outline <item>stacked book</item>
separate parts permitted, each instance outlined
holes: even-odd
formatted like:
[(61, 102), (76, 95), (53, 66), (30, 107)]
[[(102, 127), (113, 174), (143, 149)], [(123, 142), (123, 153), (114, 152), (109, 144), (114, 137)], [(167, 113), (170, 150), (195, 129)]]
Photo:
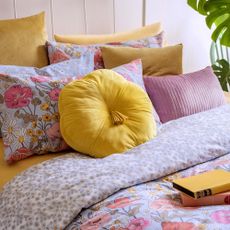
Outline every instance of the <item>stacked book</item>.
[(177, 179), (173, 181), (173, 187), (180, 191), (181, 198), (183, 206), (192, 207), (196, 206), (215, 205), (226, 204), (230, 205), (230, 172), (220, 169), (216, 169), (218, 170), (213, 170), (208, 172), (185, 178)]

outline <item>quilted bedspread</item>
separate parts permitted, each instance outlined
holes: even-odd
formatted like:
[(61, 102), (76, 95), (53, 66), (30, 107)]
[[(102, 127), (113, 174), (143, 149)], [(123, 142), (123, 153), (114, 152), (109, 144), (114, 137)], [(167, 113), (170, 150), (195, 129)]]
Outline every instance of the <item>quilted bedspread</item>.
[(175, 178), (194, 174), (215, 168), (220, 167), (230, 171), (230, 106), (226, 105), (209, 111), (182, 118), (168, 123), (161, 127), (156, 138), (123, 154), (115, 154), (102, 159), (94, 159), (74, 153), (50, 160), (32, 167), (16, 177), (6, 185), (0, 195), (0, 229), (80, 229), (84, 230), (109, 229), (113, 230), (170, 229), (230, 229), (230, 206), (212, 206), (196, 208), (182, 208), (177, 190), (172, 189), (170, 181)]

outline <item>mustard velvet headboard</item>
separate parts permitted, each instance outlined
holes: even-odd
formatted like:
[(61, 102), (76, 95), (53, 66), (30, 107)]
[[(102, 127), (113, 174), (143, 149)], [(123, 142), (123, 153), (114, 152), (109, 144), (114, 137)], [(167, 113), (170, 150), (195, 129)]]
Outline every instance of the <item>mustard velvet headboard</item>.
[[(145, 24), (146, 18), (146, 2), (152, 0), (0, 0), (0, 19), (5, 19), (25, 17), (31, 15), (36, 14), (44, 10), (46, 14), (46, 21), (48, 34), (50, 40), (54, 34), (101, 34), (119, 32), (140, 27)], [(131, 6), (133, 10), (130, 10)]]

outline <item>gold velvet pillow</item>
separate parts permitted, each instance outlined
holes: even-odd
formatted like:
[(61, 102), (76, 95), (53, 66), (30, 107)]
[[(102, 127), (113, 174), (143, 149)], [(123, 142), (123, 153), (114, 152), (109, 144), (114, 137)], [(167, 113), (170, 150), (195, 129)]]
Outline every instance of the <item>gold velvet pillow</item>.
[(54, 35), (55, 40), (58, 42), (69, 43), (82, 45), (97, 44), (101, 44), (115, 42), (122, 42), (130, 40), (136, 40), (156, 35), (162, 32), (161, 23), (158, 22), (150, 25), (126, 32), (120, 33), (101, 35)]
[(105, 68), (110, 69), (123, 64), (128, 63), (136, 59), (142, 59), (143, 67), (143, 71), (144, 75), (150, 75), (158, 76), (170, 74), (171, 75), (177, 75), (182, 73), (182, 54), (183, 46), (181, 44), (173, 46), (169, 46), (162, 48), (141, 48), (119, 47), (101, 47)]
[(46, 52), (45, 43), (47, 39), (47, 36), (45, 28), (45, 16), (44, 12), (40, 13), (40, 14), (24, 18), (5, 20), (0, 20), (0, 50), (1, 56), (0, 61), (0, 65), (10, 65), (27, 66), (42, 67), (48, 65), (48, 57)]
[(114, 153), (122, 153), (155, 137), (156, 135), (156, 124), (152, 116), (153, 108), (148, 96), (142, 88), (127, 80), (122, 76), (111, 70), (97, 70), (90, 73), (81, 80), (73, 81), (64, 87), (60, 93), (59, 102), (60, 123), (61, 133), (67, 144), (77, 151), (84, 153), (93, 157), (104, 157)]

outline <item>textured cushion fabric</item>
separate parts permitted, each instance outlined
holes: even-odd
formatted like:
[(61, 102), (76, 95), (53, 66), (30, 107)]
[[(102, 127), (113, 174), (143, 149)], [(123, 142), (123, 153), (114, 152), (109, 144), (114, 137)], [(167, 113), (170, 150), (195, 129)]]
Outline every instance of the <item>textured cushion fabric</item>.
[(162, 31), (161, 24), (162, 23), (153, 23), (155, 24), (148, 25), (144, 27), (133, 30), (127, 32), (111, 34), (97, 35), (54, 35), (56, 41), (59, 42), (77, 44), (81, 45), (98, 44), (116, 42), (122, 42), (130, 40), (134, 40), (141, 39), (146, 37), (153, 36), (158, 34)]
[(16, 19), (4, 20), (0, 20), (0, 51), (1, 55), (0, 62), (1, 65), (12, 65), (27, 66), (42, 67), (48, 65), (48, 58), (46, 50), (45, 45), (47, 38), (45, 27), (45, 16), (44, 12), (30, 17)]
[(181, 45), (170, 46), (162, 48), (142, 48), (120, 47), (101, 47), (102, 55), (104, 63), (105, 68), (110, 69), (128, 62), (135, 59), (141, 58), (143, 65), (143, 73), (146, 75), (157, 75), (178, 74), (182, 74), (182, 50), (183, 46)]
[(132, 148), (149, 140), (156, 135), (156, 125), (152, 116), (152, 105), (145, 91), (136, 85), (126, 80), (122, 76), (111, 70), (96, 70), (85, 77), (81, 80), (72, 82), (63, 88), (60, 94), (59, 101), (60, 122), (61, 132), (66, 142), (74, 149), (78, 151), (94, 157), (104, 157), (114, 153), (120, 153)]
[(226, 104), (226, 99), (222, 90), (219, 82), (217, 78), (214, 74), (211, 67), (206, 67), (205, 69), (192, 73), (181, 75), (175, 76), (153, 77), (152, 76), (144, 78), (146, 89), (151, 100), (160, 118), (161, 122), (165, 122), (185, 116), (211, 109)]
[[(0, 91), (0, 118), (2, 125), (2, 132), (4, 147), (5, 160), (9, 163), (26, 158), (34, 154), (43, 154), (49, 152), (57, 152), (68, 148), (61, 136), (59, 128), (58, 97), (60, 91), (64, 85), (71, 81), (82, 77), (92, 71), (88, 62), (82, 63), (75, 59), (48, 66), (42, 69), (11, 66), (0, 67)], [(83, 69), (81, 66), (83, 64)]]
[[(55, 63), (66, 60), (74, 58), (79, 59), (83, 58), (87, 58), (88, 55), (93, 56), (94, 60), (94, 70), (104, 68), (104, 66), (100, 48), (102, 46), (118, 46), (139, 47), (146, 47), (151, 48), (162, 47), (163, 43), (163, 32), (157, 35), (137, 40), (131, 40), (124, 42), (117, 42), (102, 44), (82, 46), (83, 45), (77, 45), (61, 43), (51, 42), (47, 42), (48, 50), (49, 57), (50, 63)], [(131, 61), (133, 60), (126, 62), (127, 63)]]

